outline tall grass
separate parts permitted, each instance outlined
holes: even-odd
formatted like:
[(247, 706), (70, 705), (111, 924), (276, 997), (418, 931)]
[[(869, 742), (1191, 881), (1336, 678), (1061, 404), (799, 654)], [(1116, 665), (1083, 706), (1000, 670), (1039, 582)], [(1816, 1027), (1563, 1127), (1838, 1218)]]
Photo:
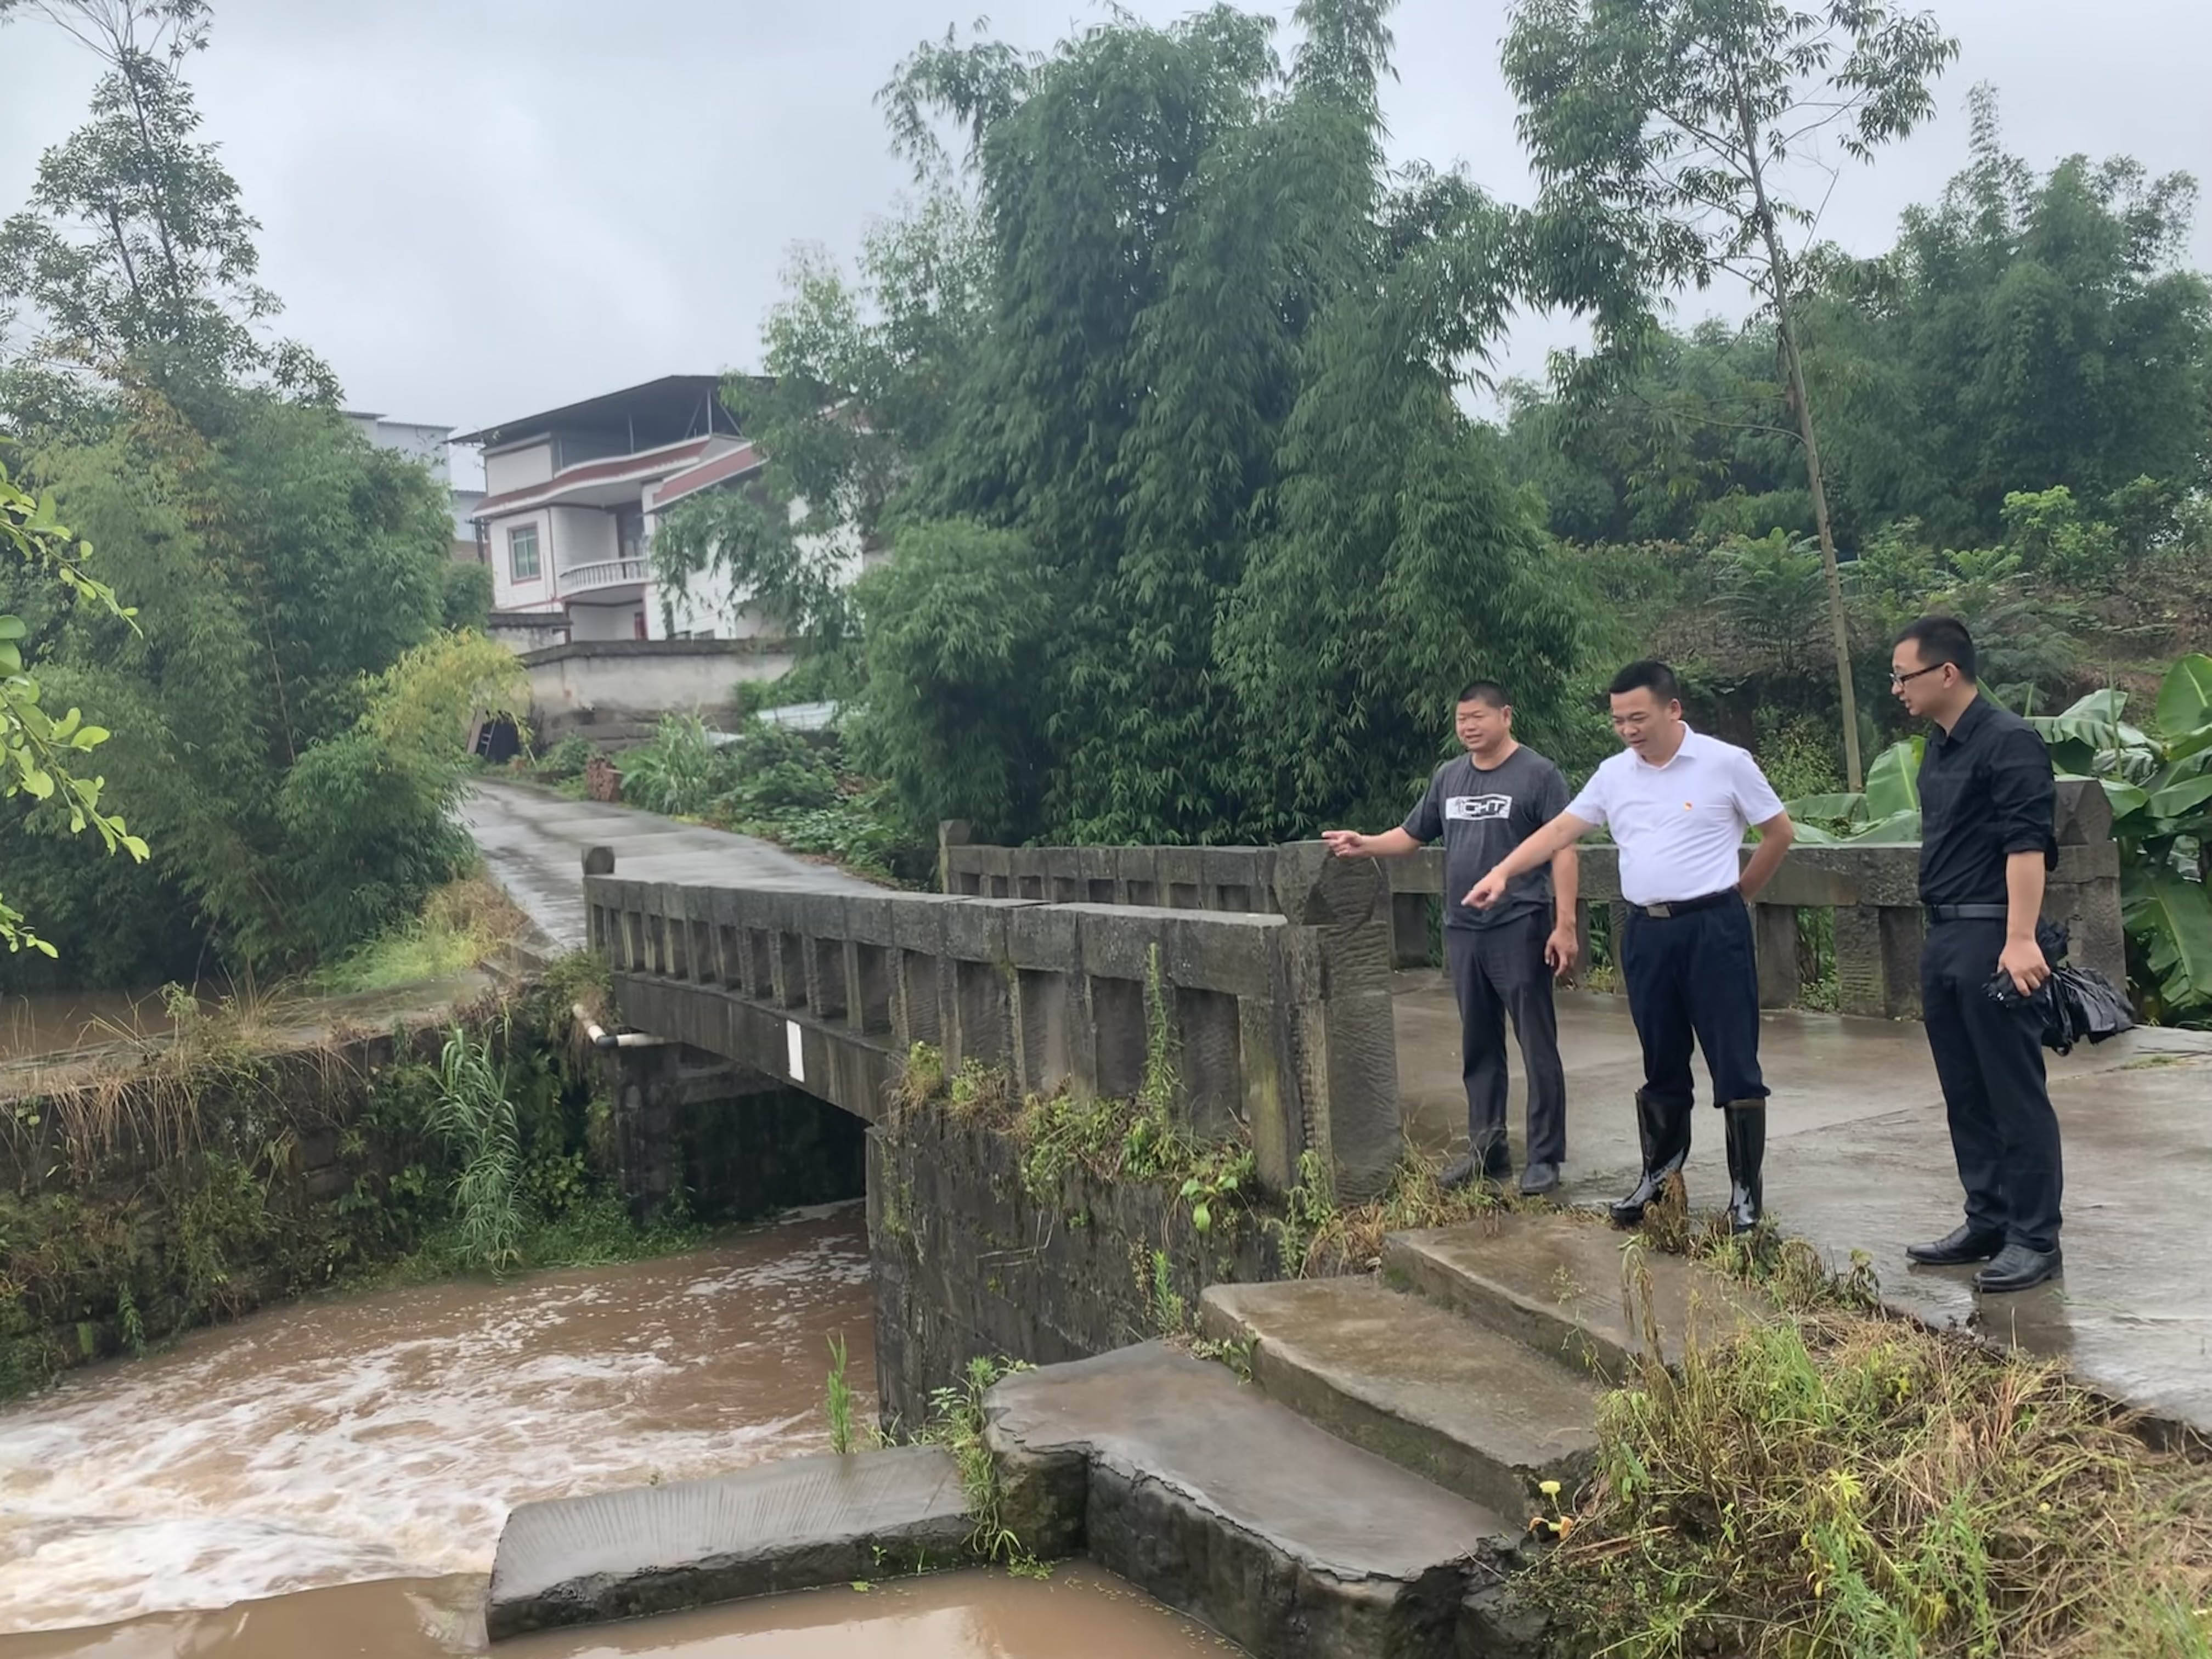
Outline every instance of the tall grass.
[(914, 1437), (917, 1443), (939, 1444), (951, 1455), (961, 1480), (973, 1528), (967, 1545), (975, 1556), (986, 1562), (1001, 1565), (1018, 1576), (1048, 1577), (1049, 1567), (1037, 1559), (1007, 1523), (1004, 1512), (1004, 1492), (998, 1461), (987, 1441), (984, 1400), (991, 1387), (1003, 1376), (1030, 1369), (1024, 1362), (980, 1355), (970, 1357), (959, 1384), (932, 1391), (930, 1421)]
[[(1565, 1541), (1540, 1564), (1530, 1589), (1569, 1633), (1571, 1650), (1648, 1659), (1723, 1654), (1750, 1659), (2212, 1659), (2212, 1470), (2185, 1454), (2150, 1450), (2112, 1407), (2070, 1382), (2057, 1366), (2026, 1361), (1885, 1315), (1809, 1306), (1709, 1340), (1693, 1330), (1674, 1370), (1652, 1358), (1600, 1408), (1600, 1466)], [(1632, 1304), (1651, 1335), (1650, 1278), (1633, 1251), (1624, 1255)]]
[(449, 978), (482, 963), (527, 925), (520, 911), (496, 884), (480, 874), (454, 881), (430, 893), (420, 913), (374, 937), (343, 959), (318, 971), (313, 981), (317, 988), (337, 994), (374, 991)]
[(521, 1191), (522, 1158), (516, 1112), (489, 1044), (456, 1024), (442, 1048), (428, 1114), (428, 1127), (459, 1166), (449, 1194), (463, 1253), (471, 1262), (497, 1273), (518, 1261), (530, 1218)]

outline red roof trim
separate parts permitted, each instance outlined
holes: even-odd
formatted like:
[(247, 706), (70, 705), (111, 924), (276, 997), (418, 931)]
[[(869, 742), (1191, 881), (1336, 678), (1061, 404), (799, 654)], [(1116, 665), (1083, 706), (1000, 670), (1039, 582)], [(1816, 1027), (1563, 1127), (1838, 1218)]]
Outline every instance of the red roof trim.
[(653, 492), (650, 507), (656, 511), (703, 489), (756, 469), (765, 463), (755, 447), (750, 443), (707, 460), (665, 478)]
[(684, 471), (696, 465), (699, 457), (715, 438), (710, 435), (640, 455), (634, 454), (572, 466), (555, 474), (550, 480), (483, 498), (475, 505), (472, 518), (490, 517), (515, 505), (556, 495), (575, 485), (616, 480), (634, 473), (648, 483), (655, 477)]

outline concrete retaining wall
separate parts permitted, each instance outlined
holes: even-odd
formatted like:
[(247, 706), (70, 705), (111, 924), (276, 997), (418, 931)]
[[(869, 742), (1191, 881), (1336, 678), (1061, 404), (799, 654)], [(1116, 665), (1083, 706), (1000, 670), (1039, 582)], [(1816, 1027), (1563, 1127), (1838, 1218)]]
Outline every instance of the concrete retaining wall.
[(1079, 1169), (1065, 1171), (1041, 1197), (1024, 1186), (1021, 1148), (1004, 1133), (982, 1124), (961, 1124), (939, 1109), (923, 1109), (879, 1125), (869, 1133), (868, 1215), (874, 1294), (878, 1398), (886, 1418), (913, 1427), (927, 1419), (931, 1390), (958, 1383), (971, 1357), (1001, 1356), (1042, 1365), (1089, 1357), (1158, 1334), (1166, 1322), (1153, 1286), (1154, 1251), (1164, 1258), (1169, 1288), (1194, 1317), (1200, 1292), (1211, 1283), (1266, 1281), (1286, 1277), (1271, 1235), (1232, 1201), (1206, 1236), (1198, 1235), (1176, 1192), (1149, 1182), (1098, 1182)]
[(541, 739), (556, 738), (577, 729), (650, 725), (665, 714), (720, 710), (728, 708), (738, 681), (769, 681), (787, 672), (795, 659), (788, 647), (776, 642), (726, 640), (653, 641), (616, 640), (570, 642), (528, 652), (520, 658), (530, 677), (532, 730)]

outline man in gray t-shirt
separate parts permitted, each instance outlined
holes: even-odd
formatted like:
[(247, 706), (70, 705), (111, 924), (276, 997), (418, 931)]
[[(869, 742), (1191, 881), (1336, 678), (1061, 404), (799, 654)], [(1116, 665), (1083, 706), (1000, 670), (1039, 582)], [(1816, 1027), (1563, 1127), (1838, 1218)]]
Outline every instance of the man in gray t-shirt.
[(1462, 1022), (1462, 1072), (1468, 1102), (1470, 1152), (1443, 1176), (1449, 1187), (1479, 1177), (1503, 1182), (1511, 1172), (1506, 1123), (1508, 1087), (1504, 1021), (1510, 1015), (1528, 1079), (1527, 1162), (1521, 1190), (1537, 1194), (1555, 1188), (1565, 1152), (1565, 1079), (1558, 1048), (1552, 979), (1571, 972), (1577, 954), (1577, 866), (1571, 847), (1547, 865), (1513, 880), (1503, 903), (1479, 911), (1464, 904), (1465, 894), (1524, 841), (1567, 807), (1565, 780), (1553, 762), (1514, 741), (1511, 708), (1496, 684), (1478, 681), (1460, 692), (1455, 729), (1468, 752), (1438, 767), (1425, 795), (1400, 828), (1376, 836), (1331, 830), (1324, 836), (1339, 856), (1401, 856), (1442, 838), (1445, 854), (1444, 937), (1448, 963)]

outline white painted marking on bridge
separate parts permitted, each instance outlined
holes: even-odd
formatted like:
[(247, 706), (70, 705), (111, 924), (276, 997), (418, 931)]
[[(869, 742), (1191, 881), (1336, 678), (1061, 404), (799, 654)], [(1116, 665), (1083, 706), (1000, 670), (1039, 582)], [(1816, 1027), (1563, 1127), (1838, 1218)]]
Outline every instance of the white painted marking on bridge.
[(793, 1081), (802, 1084), (805, 1081), (804, 1061), (802, 1030), (795, 1022), (786, 1020), (788, 1074)]

